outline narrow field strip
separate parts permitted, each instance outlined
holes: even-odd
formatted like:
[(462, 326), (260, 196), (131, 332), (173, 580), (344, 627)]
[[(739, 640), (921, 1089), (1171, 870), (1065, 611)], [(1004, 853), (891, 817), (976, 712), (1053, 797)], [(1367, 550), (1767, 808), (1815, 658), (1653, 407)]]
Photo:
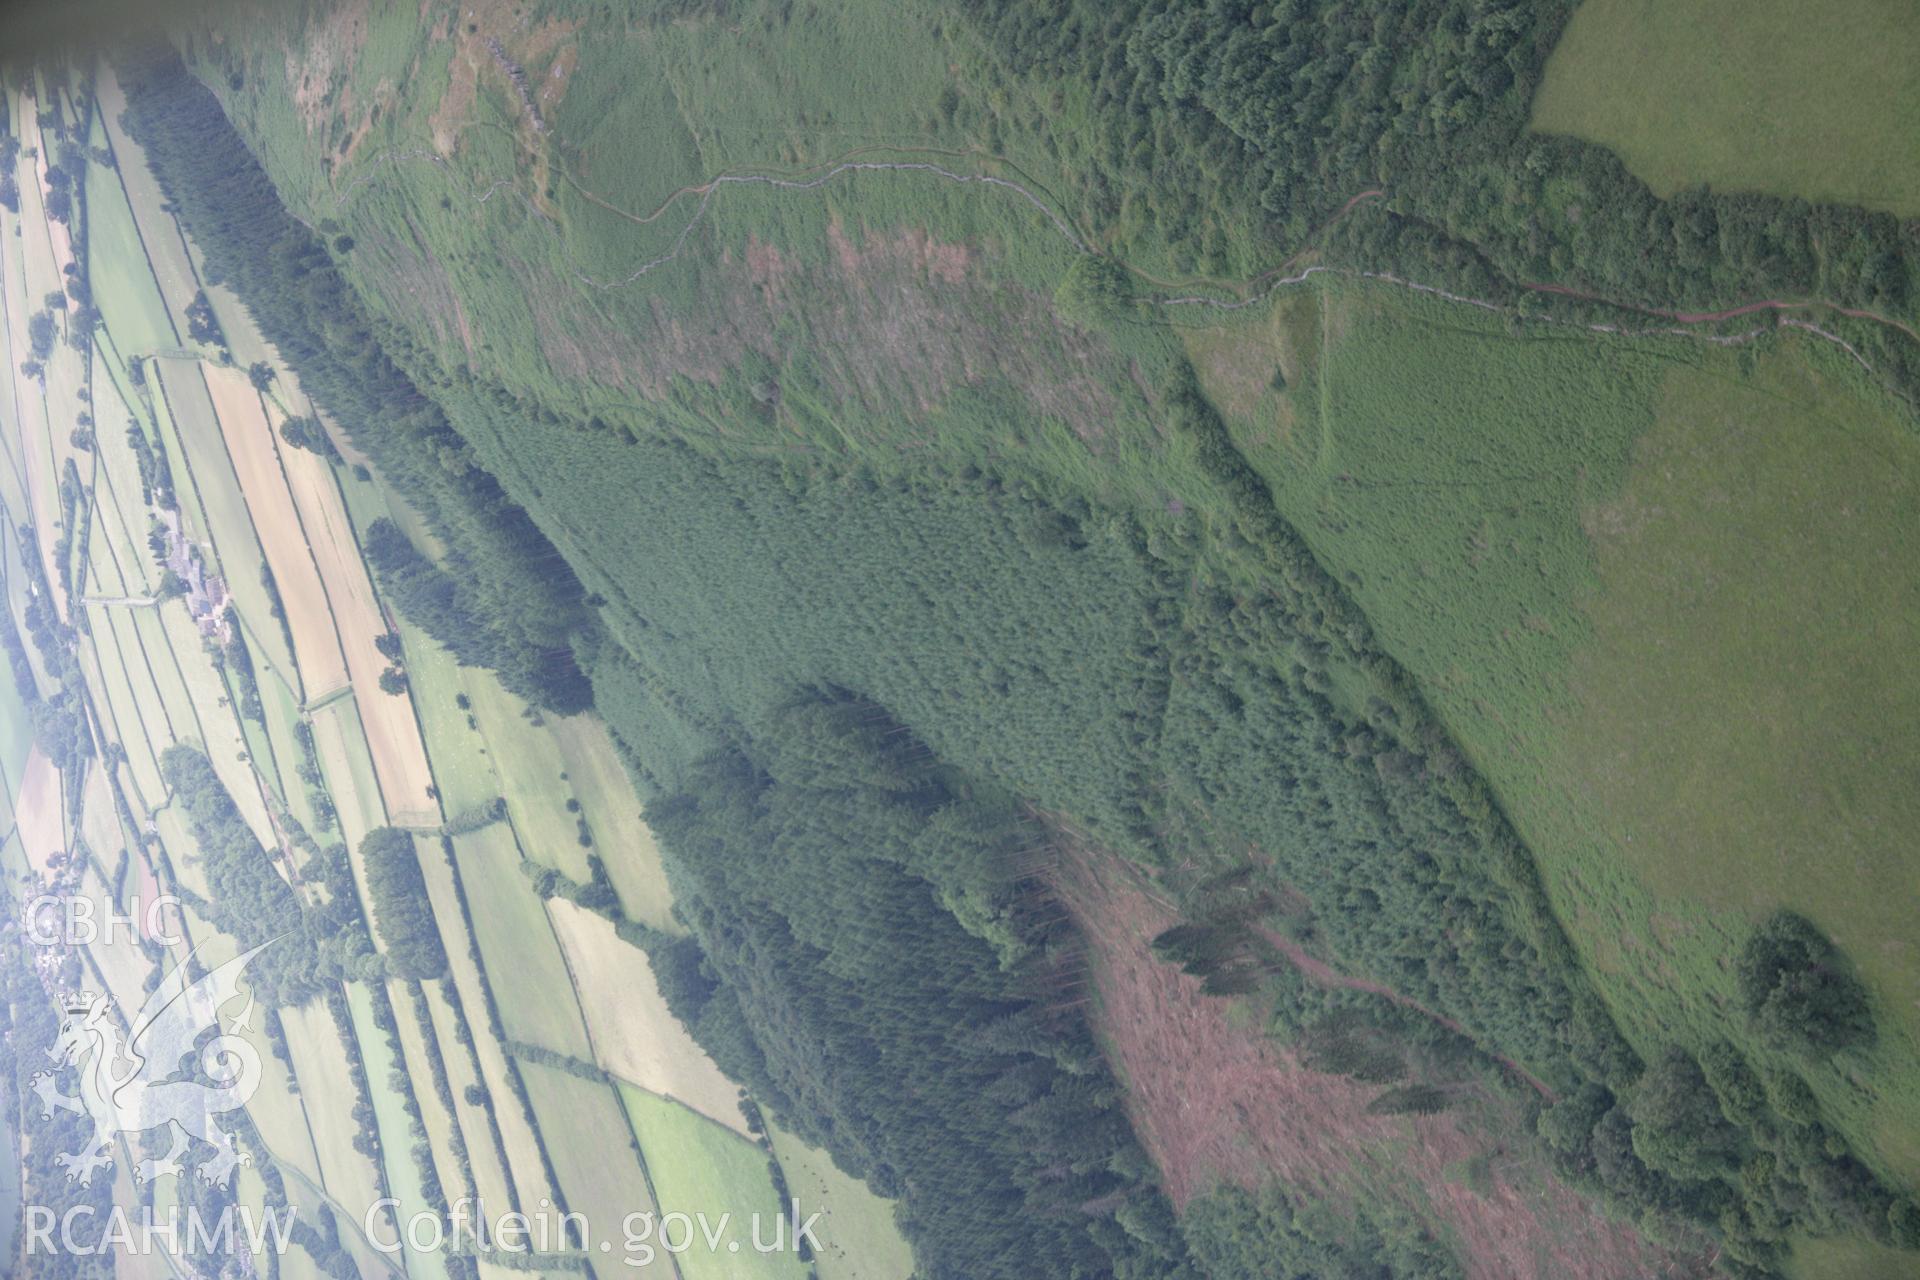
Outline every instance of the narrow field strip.
[(292, 636), (295, 671), (287, 673), (302, 696), (325, 694), (348, 684), (348, 674), (321, 579), (297, 522), (286, 517), (294, 505), (275, 452), (270, 428), (256, 392), (241, 369), (202, 366), (216, 420), (259, 544), (272, 573), (287, 628)]

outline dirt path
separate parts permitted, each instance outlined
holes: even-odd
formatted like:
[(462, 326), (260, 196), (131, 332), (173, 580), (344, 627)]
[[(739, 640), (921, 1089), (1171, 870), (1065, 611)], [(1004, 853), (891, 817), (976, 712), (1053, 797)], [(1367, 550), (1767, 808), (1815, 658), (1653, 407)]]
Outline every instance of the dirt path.
[[(1460, 1023), (1391, 988), (1369, 979), (1344, 974), (1310, 954), (1296, 941), (1266, 927), (1258, 927), (1257, 931), (1263, 940), (1280, 952), (1310, 980), (1321, 986), (1368, 992), (1412, 1010), (1473, 1042), (1480, 1051), (1503, 1066), (1549, 1101), (1557, 1101), (1557, 1095), (1553, 1089), (1514, 1060), (1486, 1048)], [(1101, 874), (1125, 877), (1131, 888), (1159, 908), (1170, 924), (1179, 921), (1179, 912), (1146, 877), (1139, 868), (1117, 857), (1109, 859)], [(1053, 819), (1055, 826), (1064, 825)]]
[(1824, 309), (1852, 318), (1867, 320), (1891, 327), (1920, 343), (1920, 331), (1896, 319), (1863, 309), (1844, 307), (1826, 300), (1790, 300), (1772, 299), (1757, 301), (1718, 311), (1696, 312), (1661, 309), (1619, 302), (1568, 286), (1539, 282), (1521, 282), (1521, 287), (1530, 291), (1574, 298), (1689, 324), (1711, 323), (1767, 311), (1783, 312), (1795, 310)]
[[(624, 277), (605, 281), (577, 272), (578, 282), (602, 291), (623, 288), (679, 259), (714, 197), (727, 185), (763, 185), (785, 190), (816, 190), (847, 173), (881, 171), (922, 173), (956, 183), (988, 185), (1010, 190), (1034, 206), (1079, 253), (1098, 252), (1069, 219), (1027, 184), (990, 174), (959, 173), (929, 161), (857, 161), (849, 157), (877, 150), (972, 157), (1020, 171), (1007, 160), (978, 152), (936, 148), (901, 148), (874, 144), (847, 152), (839, 161), (822, 161), (827, 171), (809, 179), (766, 172), (721, 174), (674, 190), (646, 215), (622, 209), (566, 177), (569, 184), (587, 199), (636, 224), (651, 224), (684, 198), (697, 195), (700, 201), (666, 252), (641, 263)], [(1303, 284), (1317, 274), (1332, 273), (1391, 284), (1450, 302), (1502, 314), (1520, 314), (1511, 306), (1453, 293), (1388, 273), (1327, 266), (1311, 267), (1290, 277), (1274, 278), (1297, 262), (1331, 228), (1365, 201), (1386, 197), (1384, 187), (1355, 193), (1284, 262), (1236, 285), (1207, 280), (1194, 283), (1234, 291), (1255, 290), (1237, 301), (1202, 295), (1148, 299), (1148, 305), (1233, 311), (1255, 306), (1281, 288)], [(1586, 300), (1687, 325), (1707, 324), (1758, 312), (1817, 308), (1889, 326), (1920, 342), (1920, 331), (1889, 316), (1821, 301), (1766, 300), (1711, 312), (1676, 311), (1620, 302), (1565, 286), (1521, 281), (1524, 290)], [(1588, 323), (1578, 326), (1592, 333), (1614, 336), (1683, 336), (1724, 345), (1737, 345), (1766, 336), (1767, 328), (1736, 335), (1697, 333), (1681, 328), (1625, 329), (1617, 325)], [(392, 160), (421, 159), (448, 168), (443, 156), (413, 149), (394, 148), (371, 157), (361, 173), (334, 192), (335, 207), (341, 207), (353, 192), (377, 178), (379, 166)], [(1780, 324), (1800, 329), (1839, 346), (1874, 378), (1879, 372), (1850, 343), (1816, 325), (1783, 317)], [(471, 197), (478, 204), (489, 200), (504, 186), (514, 191), (556, 236), (564, 233), (504, 177)], [(1130, 274), (1158, 288), (1174, 287), (1130, 264), (1121, 264)], [(1523, 318), (1573, 323), (1538, 315)]]
[(1480, 1050), (1529, 1085), (1548, 1101), (1557, 1101), (1557, 1094), (1547, 1084), (1511, 1058), (1485, 1048), (1458, 1022), (1427, 1007), (1414, 999), (1371, 980), (1342, 974), (1306, 952), (1297, 942), (1267, 928), (1258, 928), (1261, 938), (1284, 954), (1292, 964), (1318, 985), (1368, 992), (1416, 1012), (1474, 1043)]

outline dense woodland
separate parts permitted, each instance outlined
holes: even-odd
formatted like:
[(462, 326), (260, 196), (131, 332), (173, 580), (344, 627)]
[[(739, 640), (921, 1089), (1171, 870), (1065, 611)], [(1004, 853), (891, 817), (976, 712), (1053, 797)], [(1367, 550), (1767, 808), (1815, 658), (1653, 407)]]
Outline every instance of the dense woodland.
[[(68, 1012), (53, 995), (23, 953), (23, 942), (16, 936), (3, 943), (5, 963), (0, 963), (0, 1086), (8, 1090), (7, 1112), (22, 1146), (20, 1204), (46, 1206), (58, 1217), (81, 1208), (72, 1238), (83, 1247), (94, 1247), (106, 1233), (113, 1200), (112, 1178), (97, 1176), (87, 1188), (74, 1183), (54, 1160), (57, 1154), (78, 1152), (93, 1132), (91, 1117), (57, 1109), (44, 1113), (32, 1091), (34, 1077), (50, 1067), (49, 1055)], [(105, 1280), (115, 1272), (112, 1256), (41, 1250), (32, 1263), (36, 1280)], [(60, 989), (78, 991), (89, 987), (84, 963), (76, 952), (65, 957), (58, 978)]]
[(685, 788), (649, 809), (673, 860), (682, 911), (701, 942), (658, 942), (662, 984), (676, 1013), (760, 1103), (884, 1194), (903, 1198), (902, 1224), (928, 1277), (1179, 1275), (1184, 1246), (1118, 1105), (1118, 1092), (1068, 991), (1080, 969), (1071, 939), (1040, 924), (1040, 895), (1015, 895), (1008, 870), (1040, 834), (1015, 808), (975, 793), (875, 705), (818, 693), (784, 706), (748, 745), (699, 762)]
[[(1445, 1249), (1406, 1223), (1326, 1217), (1279, 1196), (1205, 1196), (1175, 1225), (1080, 1018), (1058, 994), (1077, 947), (1034, 879), (1062, 822), (1183, 889), (1190, 927), (1162, 947), (1224, 992), (1260, 993), (1280, 1035), (1322, 1065), (1386, 1087), (1382, 1109), (1430, 1110), (1456, 1079), (1499, 1077), (1492, 1054), (1516, 1058), (1553, 1096), (1530, 1104), (1557, 1167), (1625, 1212), (1714, 1235), (1733, 1273), (1771, 1275), (1792, 1233), (1850, 1232), (1920, 1248), (1920, 1209), (1851, 1154), (1793, 1068), (1871, 1038), (1872, 1007), (1832, 945), (1792, 919), (1766, 925), (1740, 963), (1747, 1009), (1774, 1055), (1636, 1053), (1590, 987), (1499, 807), (1344, 593), (1302, 545), (1189, 377), (1153, 389), (1167, 430), (1193, 447), (1213, 489), (1184, 512), (1124, 514), (979, 471), (926, 470), (912, 479), (697, 452), (669, 438), (572, 431), (466, 370), (444, 370), (365, 318), (318, 237), (288, 217), (206, 90), (159, 59), (129, 78), (137, 131), (216, 274), (232, 283), (328, 410), (457, 548), (437, 565), (392, 527), (375, 527), (368, 548), (384, 589), (412, 620), (551, 708), (597, 707), (642, 784), (692, 939), (643, 937), (676, 1012), (772, 1113), (902, 1204), (924, 1275), (1453, 1275)], [(1258, 233), (1283, 244), (1390, 168), (1394, 211), (1350, 219), (1336, 249), (1496, 288), (1579, 264), (1617, 297), (1724, 301), (1726, 292), (1802, 286), (1870, 306), (1907, 306), (1904, 233), (1869, 215), (1701, 195), (1659, 205), (1602, 151), (1517, 135), (1527, 93), (1563, 10), (1483, 5), (1094, 6), (968, 6), (1019, 74), (1091, 77), (1103, 104), (1112, 215), (1152, 221), (1167, 242), (1198, 241), (1239, 199), (1265, 211)], [(1311, 987), (1259, 945), (1266, 927), (1457, 1022), (1459, 1032), (1378, 998)], [(1578, 243), (1518, 197), (1549, 173), (1593, 186)], [(211, 863), (231, 843), (216, 805), (196, 802)], [(1146, 173), (1166, 156), (1187, 156), (1195, 182)]]

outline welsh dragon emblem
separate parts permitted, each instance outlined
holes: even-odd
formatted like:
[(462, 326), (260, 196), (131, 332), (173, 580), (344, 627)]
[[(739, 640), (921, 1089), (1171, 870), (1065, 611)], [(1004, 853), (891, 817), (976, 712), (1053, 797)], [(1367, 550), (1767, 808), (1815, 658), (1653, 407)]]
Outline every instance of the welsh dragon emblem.
[[(245, 1105), (261, 1083), (262, 1069), (258, 1050), (240, 1034), (252, 1014), (253, 998), (223, 1033), (219, 1028), (219, 1010), (239, 995), (238, 982), (245, 967), (269, 942), (235, 957), (190, 984), (185, 960), (166, 977), (146, 1000), (125, 1038), (106, 995), (82, 995), (68, 1000), (60, 1034), (48, 1053), (58, 1068), (77, 1067), (80, 1075), (78, 1098), (60, 1093), (53, 1071), (35, 1074), (32, 1085), (50, 1119), (55, 1108), (89, 1116), (93, 1133), (80, 1150), (55, 1157), (69, 1180), (88, 1186), (95, 1170), (113, 1165), (110, 1143), (116, 1136), (170, 1128), (172, 1145), (163, 1157), (139, 1161), (134, 1174), (142, 1182), (184, 1170), (180, 1160), (195, 1137), (216, 1149), (195, 1171), (202, 1180), (226, 1188), (237, 1165), (251, 1163), (251, 1157), (238, 1150), (234, 1133), (219, 1128), (214, 1117)], [(199, 1047), (198, 1065), (211, 1084), (189, 1077), (181, 1063), (208, 1031), (217, 1033)]]

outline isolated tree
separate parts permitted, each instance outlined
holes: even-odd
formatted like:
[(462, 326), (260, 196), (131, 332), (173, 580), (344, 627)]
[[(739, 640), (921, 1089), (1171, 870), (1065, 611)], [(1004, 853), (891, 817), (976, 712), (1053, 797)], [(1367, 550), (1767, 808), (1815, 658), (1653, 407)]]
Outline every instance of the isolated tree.
[(1805, 917), (1784, 910), (1771, 917), (1750, 936), (1738, 959), (1737, 976), (1743, 1006), (1758, 1031), (1774, 1045), (1823, 1058), (1843, 1048), (1872, 1043), (1876, 1033), (1867, 993), (1843, 953)]
[(29, 319), (28, 326), (29, 345), (35, 361), (43, 361), (51, 355), (57, 333), (57, 327), (50, 311), (35, 312)]
[(1083, 328), (1099, 327), (1130, 312), (1135, 302), (1132, 280), (1124, 267), (1112, 258), (1087, 252), (1075, 259), (1055, 294), (1055, 307), (1062, 317)]

